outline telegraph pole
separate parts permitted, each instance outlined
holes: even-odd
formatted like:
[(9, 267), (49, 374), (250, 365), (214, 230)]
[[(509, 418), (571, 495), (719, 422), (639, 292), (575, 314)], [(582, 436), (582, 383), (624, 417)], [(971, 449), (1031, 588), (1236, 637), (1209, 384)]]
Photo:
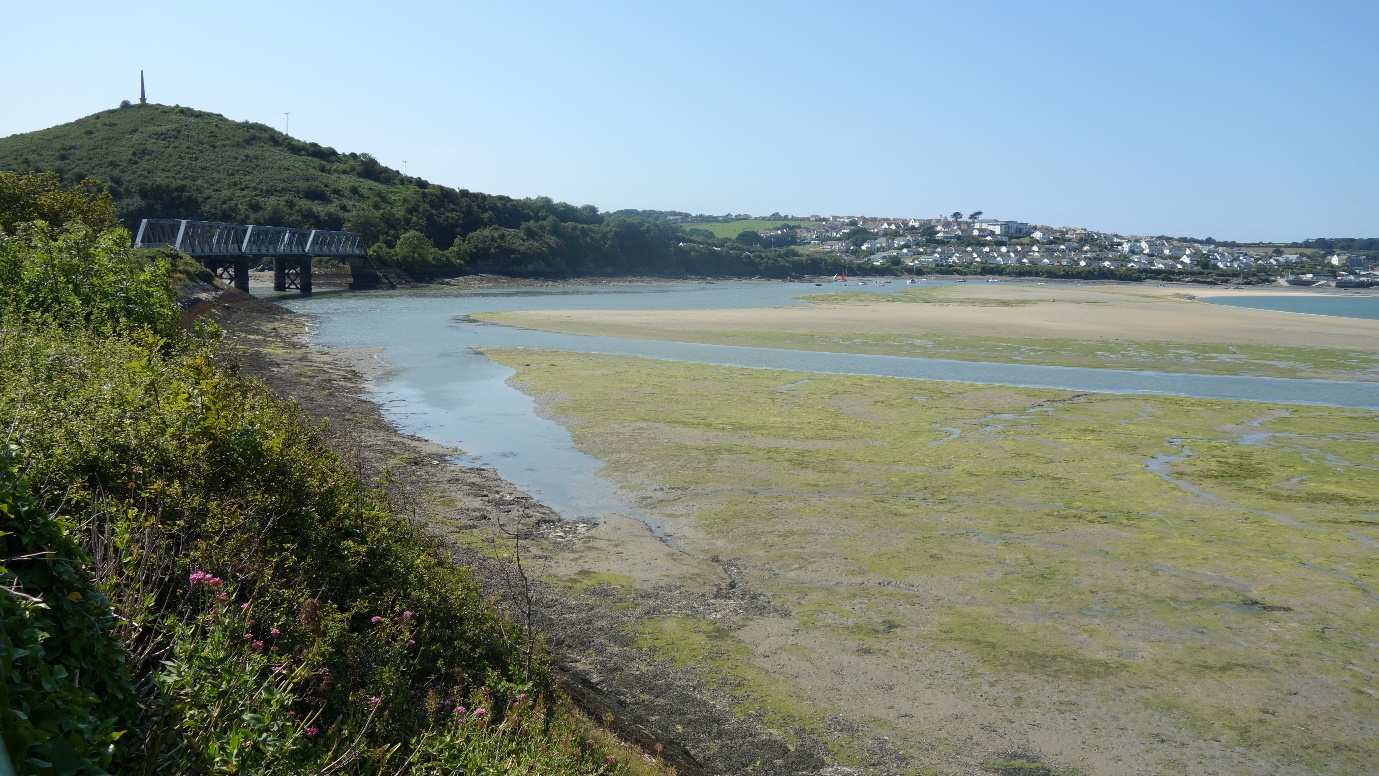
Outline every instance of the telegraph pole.
[(285, 122), (285, 129), (284, 134), (290, 136), (290, 112), (284, 112)]

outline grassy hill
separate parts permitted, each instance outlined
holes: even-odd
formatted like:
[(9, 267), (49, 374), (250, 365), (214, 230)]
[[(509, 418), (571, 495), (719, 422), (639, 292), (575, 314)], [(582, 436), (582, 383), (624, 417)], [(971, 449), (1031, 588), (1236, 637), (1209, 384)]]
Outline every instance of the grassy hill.
[(437, 186), (381, 165), (368, 154), (348, 153), (290, 137), (263, 124), (233, 121), (222, 116), (184, 107), (136, 105), (101, 112), (51, 128), (0, 139), (0, 170), (56, 170), (69, 185), (89, 176), (109, 183), (119, 217), (130, 227), (143, 217), (186, 217), (319, 228), (355, 228), (372, 240), (393, 240), (406, 229), (418, 230), (438, 246), (449, 246), (456, 236), (488, 226), (516, 228), (526, 221), (549, 219), (596, 224), (601, 218), (593, 207), (577, 208), (543, 199), (521, 200)]
[(101, 112), (52, 128), (0, 138), (0, 171), (54, 171), (70, 186), (88, 177), (108, 183), (119, 219), (132, 228), (143, 217), (182, 217), (311, 228), (346, 228), (364, 235), (374, 258), (416, 272), (452, 274), (461, 269), (523, 276), (622, 275), (786, 275), (832, 271), (815, 258), (801, 257), (789, 251), (752, 250), (700, 234), (698, 238), (662, 219), (623, 214), (603, 214), (591, 205), (578, 207), (546, 198), (519, 199), (439, 186), (381, 165), (367, 153), (348, 153), (290, 137), (263, 124), (233, 121), (217, 114), (176, 106), (132, 105)]

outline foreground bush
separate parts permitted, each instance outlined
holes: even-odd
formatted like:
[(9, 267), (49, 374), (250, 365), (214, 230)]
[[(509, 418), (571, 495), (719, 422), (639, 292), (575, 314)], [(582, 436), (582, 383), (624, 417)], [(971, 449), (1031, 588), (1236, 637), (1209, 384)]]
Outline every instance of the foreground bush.
[[(134, 260), (124, 233), (28, 225), (0, 238), (0, 273), (18, 281), (0, 289), (0, 431), (14, 448), (12, 472), (1, 513), (6, 562), (3, 612), (7, 703), (0, 721), (7, 749), (27, 757), (21, 770), (58, 772), (187, 773), (415, 772), (424, 773), (596, 773), (612, 771), (603, 752), (571, 733), (540, 698), (552, 688), (549, 670), (518, 630), (485, 605), (468, 571), (451, 564), (433, 538), (390, 510), (380, 494), (362, 485), (295, 408), (220, 360), (211, 334), (179, 331), (165, 265)], [(52, 552), (66, 564), (60, 576), (55, 563), (32, 553)]]
[(113, 622), (109, 602), (94, 586), (84, 567), (87, 558), (71, 534), (71, 524), (44, 511), (32, 498), (19, 471), (15, 447), (0, 446), (0, 710), (0, 734), (20, 770), (66, 774), (96, 772), (111, 762), (115, 742), (132, 719), (133, 690), (123, 663), (123, 651), (112, 633)]

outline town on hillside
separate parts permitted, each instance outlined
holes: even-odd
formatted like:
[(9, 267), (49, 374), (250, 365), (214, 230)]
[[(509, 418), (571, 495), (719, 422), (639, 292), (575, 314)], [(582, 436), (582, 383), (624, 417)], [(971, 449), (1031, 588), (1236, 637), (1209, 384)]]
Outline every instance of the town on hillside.
[[(1080, 227), (1035, 225), (1023, 221), (985, 218), (983, 212), (955, 213), (929, 218), (771, 214), (776, 227), (737, 235), (741, 241), (766, 247), (787, 247), (841, 255), (865, 266), (900, 268), (920, 272), (959, 268), (1035, 267), (1097, 268), (1145, 273), (1213, 273), (1257, 277), (1271, 276), (1288, 285), (1379, 286), (1379, 250), (1349, 252), (1289, 244), (1246, 244), (1180, 237), (1123, 235)], [(690, 230), (705, 219), (728, 220), (723, 217), (677, 215), (669, 218)], [(727, 217), (735, 221), (750, 218), (744, 215)]]

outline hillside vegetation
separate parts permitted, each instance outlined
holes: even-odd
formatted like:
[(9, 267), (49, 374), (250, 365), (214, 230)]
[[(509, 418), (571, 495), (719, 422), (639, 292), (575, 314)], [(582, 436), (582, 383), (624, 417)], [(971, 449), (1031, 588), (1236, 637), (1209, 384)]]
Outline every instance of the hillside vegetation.
[(448, 273), (460, 270), (541, 276), (646, 274), (650, 275), (784, 275), (828, 270), (821, 259), (802, 257), (790, 251), (751, 250), (728, 241), (686, 235), (680, 228), (661, 220), (604, 214), (591, 206), (574, 206), (545, 198), (519, 199), (445, 187), (399, 173), (364, 153), (347, 153), (290, 137), (267, 126), (182, 107), (135, 105), (105, 111), (59, 126), (0, 139), (0, 171), (55, 171), (68, 186), (90, 178), (108, 185), (120, 220), (131, 229), (144, 217), (184, 217), (311, 228), (348, 229), (364, 234), (374, 258), (418, 272)]
[(685, 223), (684, 228), (689, 232), (696, 229), (708, 232), (717, 238), (733, 239), (745, 231), (765, 232), (789, 225), (800, 226), (814, 226), (817, 222), (807, 219), (768, 218), (764, 219), (750, 218), (714, 221), (698, 221)]
[[(55, 196), (49, 179), (0, 175), (0, 296), (0, 553), (0, 741), (18, 773), (62, 774), (123, 773), (615, 773), (638, 759), (577, 724), (564, 708), (539, 645), (484, 603), (470, 571), (453, 564), (434, 539), (392, 510), (384, 495), (361, 484), (300, 412), (222, 359), (213, 327), (183, 328), (166, 259), (133, 254), (124, 228), (100, 228), (115, 217), (112, 202), (98, 191), (65, 192), (71, 208), (35, 204), (32, 196)], [(47, 221), (20, 221), (39, 210)]]

